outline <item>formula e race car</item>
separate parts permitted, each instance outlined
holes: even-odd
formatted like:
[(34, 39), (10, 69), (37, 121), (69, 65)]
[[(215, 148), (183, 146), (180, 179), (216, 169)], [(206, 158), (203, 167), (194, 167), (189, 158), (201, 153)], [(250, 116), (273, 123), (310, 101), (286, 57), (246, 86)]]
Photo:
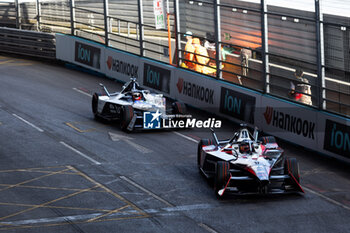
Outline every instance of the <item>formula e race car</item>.
[(304, 192), (299, 183), (300, 179), (298, 161), (294, 158), (285, 157), (283, 151), (278, 145), (274, 137), (270, 136), (262, 137), (258, 140), (258, 132), (256, 128), (252, 136), (245, 125), (240, 125), (243, 127), (236, 131), (231, 139), (219, 141), (213, 129), (212, 132), (214, 140), (206, 139), (201, 139), (198, 144), (197, 162), (199, 170), (205, 177), (214, 181), (214, 189), (217, 197), (221, 197), (225, 193), (238, 194), (278, 194), (294, 192)]
[[(116, 120), (120, 122), (121, 129), (125, 131), (131, 131), (136, 128), (144, 129), (144, 113), (153, 113), (149, 123), (148, 129), (160, 128), (162, 120), (168, 120), (172, 117), (174, 118), (185, 114), (186, 108), (184, 104), (180, 102), (173, 102), (170, 109), (166, 110), (166, 100), (162, 94), (158, 94), (152, 93), (148, 90), (142, 89), (133, 77), (131, 81), (125, 84), (120, 92), (110, 93), (104, 85), (100, 84), (105, 94), (94, 93), (92, 100), (92, 109), (95, 119), (102, 119), (110, 121), (114, 121)], [(158, 121), (154, 122), (157, 117)], [(159, 124), (155, 126), (154, 124)]]

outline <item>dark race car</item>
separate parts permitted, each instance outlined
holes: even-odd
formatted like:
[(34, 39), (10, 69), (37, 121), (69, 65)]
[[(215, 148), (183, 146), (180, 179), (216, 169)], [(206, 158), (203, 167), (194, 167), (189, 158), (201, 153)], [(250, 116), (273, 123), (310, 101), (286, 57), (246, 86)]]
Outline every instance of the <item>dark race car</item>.
[(206, 178), (214, 180), (214, 187), (216, 195), (220, 198), (224, 193), (239, 194), (278, 194), (296, 192), (304, 192), (300, 185), (299, 166), (296, 159), (284, 156), (284, 152), (277, 144), (275, 138), (271, 136), (258, 138), (258, 133), (255, 129), (253, 136), (244, 125), (239, 130), (235, 131), (231, 139), (220, 141), (212, 130), (214, 140), (206, 139), (201, 139), (198, 144), (197, 162), (199, 170)]
[[(131, 81), (125, 84), (120, 92), (110, 93), (104, 85), (100, 84), (106, 94), (101, 94), (95, 93), (92, 98), (92, 109), (95, 119), (102, 119), (112, 121), (116, 120), (120, 122), (121, 129), (127, 131), (131, 131), (136, 128), (143, 129), (144, 127), (143, 121), (145, 112), (152, 112), (155, 119), (159, 116), (161, 120), (168, 120), (171, 118), (177, 117), (185, 114), (186, 108), (184, 104), (179, 102), (173, 102), (171, 109), (166, 110), (166, 100), (162, 94), (158, 94), (152, 93), (148, 90), (142, 89), (136, 81), (136, 79), (131, 79)], [(152, 116), (152, 121), (154, 120)]]

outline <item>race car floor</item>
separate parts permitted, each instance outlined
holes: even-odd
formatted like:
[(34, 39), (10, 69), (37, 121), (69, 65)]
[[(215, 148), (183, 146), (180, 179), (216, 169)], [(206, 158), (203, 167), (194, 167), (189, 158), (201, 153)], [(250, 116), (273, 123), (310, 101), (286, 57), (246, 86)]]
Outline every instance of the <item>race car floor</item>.
[[(349, 164), (279, 141), (288, 156), (299, 159), (303, 187), (306, 194), (269, 196), (229, 197), (217, 201), (212, 186), (199, 174), (196, 164), (197, 141), (201, 138), (211, 138), (209, 130), (164, 130), (123, 133), (116, 124), (94, 121), (91, 109), (91, 94), (101, 91), (98, 83), (103, 83), (112, 91), (121, 90), (121, 84), (109, 79), (70, 69), (63, 66), (13, 57), (1, 56), (0, 62), (0, 231), (9, 232), (198, 232), (348, 232), (350, 228), (350, 187)], [(229, 137), (235, 125), (224, 120), (224, 128), (218, 131), (218, 137), (223, 138)], [(189, 108), (189, 113), (198, 118), (207, 119), (208, 114)]]

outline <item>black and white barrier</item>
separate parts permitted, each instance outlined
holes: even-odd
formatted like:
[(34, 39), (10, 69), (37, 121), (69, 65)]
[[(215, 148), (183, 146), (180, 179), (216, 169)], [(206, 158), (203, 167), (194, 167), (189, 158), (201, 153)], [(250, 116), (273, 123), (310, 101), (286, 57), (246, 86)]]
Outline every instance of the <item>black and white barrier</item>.
[(164, 95), (219, 116), (224, 117), (239, 123), (247, 123), (252, 127), (256, 126), (267, 133), (312, 150), (335, 157), (350, 159), (350, 119), (331, 114), (302, 105), (266, 95), (232, 84), (206, 76), (141, 57), (80, 38), (67, 35), (56, 34), (56, 59), (78, 65), (104, 74), (119, 81), (126, 82), (132, 77), (136, 77), (141, 85)]

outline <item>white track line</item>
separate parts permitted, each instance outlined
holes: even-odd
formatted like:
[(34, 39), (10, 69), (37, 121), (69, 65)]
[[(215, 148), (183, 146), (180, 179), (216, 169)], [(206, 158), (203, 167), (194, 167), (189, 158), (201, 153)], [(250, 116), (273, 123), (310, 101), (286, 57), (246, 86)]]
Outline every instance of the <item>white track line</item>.
[(303, 187), (303, 189), (316, 195), (334, 204), (344, 208), (345, 209), (350, 210), (350, 207), (343, 204), (326, 196), (313, 190), (309, 188)]
[(71, 150), (83, 157), (89, 160), (95, 164), (97, 165), (101, 165), (101, 163), (97, 161), (86, 155), (78, 150), (74, 148), (62, 141), (59, 143)]
[(171, 204), (165, 200), (160, 197), (156, 195), (150, 191), (139, 185), (133, 181), (128, 178), (124, 176), (120, 176), (120, 178), (134, 186), (139, 189), (153, 197), (158, 200), (167, 205), (171, 207), (173, 207), (175, 206)]
[(191, 141), (195, 143), (198, 143), (198, 141), (192, 138), (178, 132), (174, 131), (173, 132), (173, 133), (186, 139)]
[(203, 228), (209, 232), (214, 233), (219, 233), (213, 229), (205, 224), (203, 223), (199, 223), (198, 225)]
[(82, 94), (87, 96), (92, 97), (92, 95), (83, 91), (76, 88), (74, 88), (72, 89)]
[(20, 120), (34, 128), (40, 132), (44, 132), (45, 131), (40, 128), (31, 123), (19, 116), (15, 114), (12, 114), (12, 115)]

